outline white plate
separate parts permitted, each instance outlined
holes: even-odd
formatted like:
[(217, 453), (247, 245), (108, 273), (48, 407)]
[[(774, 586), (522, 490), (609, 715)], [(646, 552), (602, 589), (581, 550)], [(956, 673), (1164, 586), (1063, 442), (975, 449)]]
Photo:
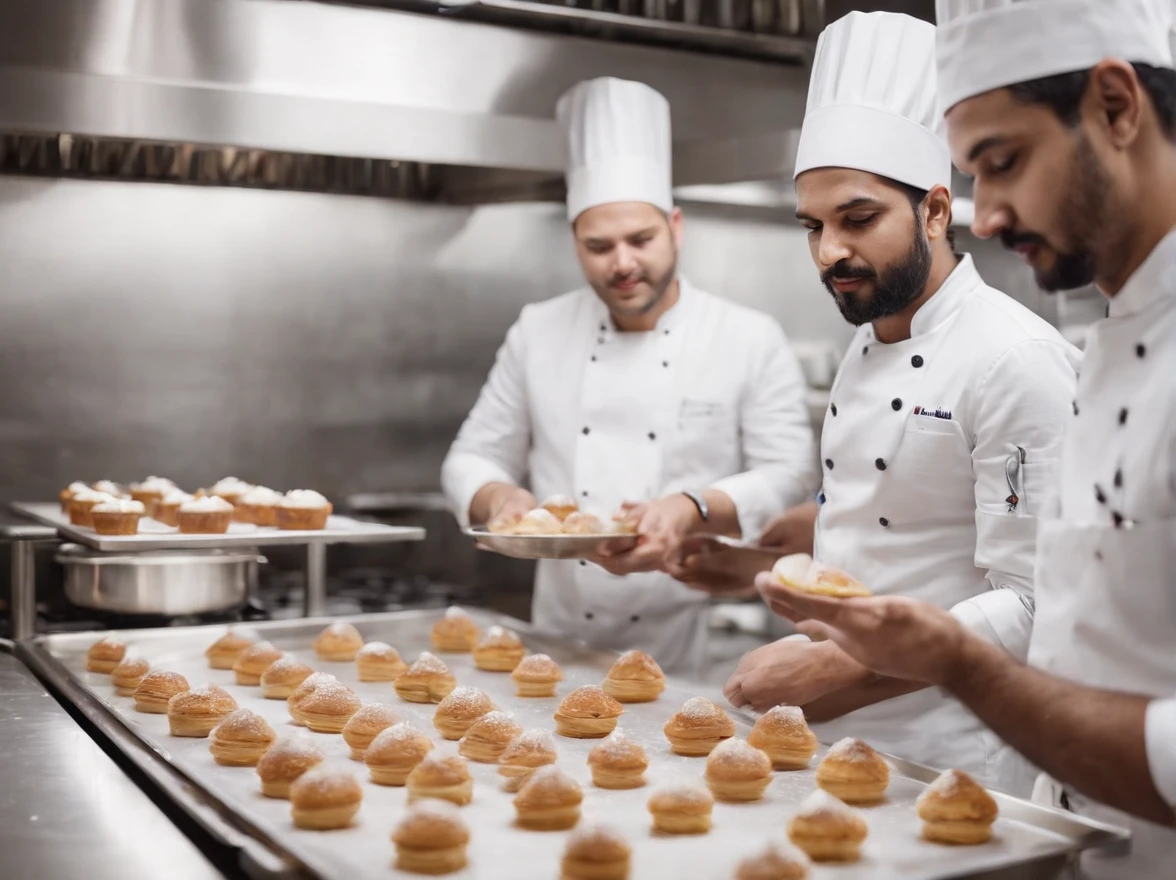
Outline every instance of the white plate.
[(527, 536), (492, 533), (482, 527), (464, 529), (465, 534), (473, 537), (479, 546), (506, 556), (523, 559), (584, 559), (592, 557), (602, 544), (608, 543), (614, 551), (628, 550), (637, 545), (637, 536), (624, 534), (606, 535), (543, 535)]

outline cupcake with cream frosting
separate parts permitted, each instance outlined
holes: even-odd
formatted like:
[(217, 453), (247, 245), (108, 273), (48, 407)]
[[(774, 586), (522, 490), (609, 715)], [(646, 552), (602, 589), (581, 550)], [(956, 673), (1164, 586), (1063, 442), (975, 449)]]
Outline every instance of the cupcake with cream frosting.
[(325, 529), (333, 507), (330, 501), (315, 490), (291, 490), (281, 499), (276, 508), (276, 520), (278, 528), (285, 530), (320, 530)]
[(247, 483), (235, 477), (230, 476), (220, 480), (205, 492), (206, 494), (222, 498), (235, 506), (243, 495), (253, 488), (252, 484)]
[(143, 504), (148, 515), (154, 515), (154, 510), (159, 501), (169, 492), (178, 488), (170, 479), (154, 476), (150, 476), (141, 482), (132, 484), (130, 488), (132, 499)]
[(130, 495), (124, 486), (109, 480), (101, 480), (94, 483), (91, 487), (94, 491), (103, 492), (111, 495), (116, 498), (129, 499)]
[(177, 514), (180, 507), (187, 502), (194, 500), (195, 496), (177, 488), (168, 492), (156, 503), (152, 515), (154, 519), (168, 526), (177, 527)]
[(145, 505), (138, 500), (110, 499), (99, 503), (91, 509), (90, 514), (94, 531), (101, 535), (115, 536), (137, 534), (139, 521), (146, 513)]
[(69, 512), (69, 504), (75, 494), (80, 491), (89, 490), (89, 487), (83, 482), (76, 481), (60, 491), (59, 496), (59, 501), (61, 506), (61, 510), (64, 514)]
[(255, 486), (245, 493), (235, 502), (236, 514), (238, 521), (271, 527), (277, 525), (277, 507), (283, 499), (283, 494), (267, 487), (261, 486)]
[(91, 512), (95, 506), (101, 503), (118, 500), (115, 496), (109, 493), (95, 490), (91, 488), (83, 488), (73, 493), (68, 510), (71, 525), (93, 528)]
[(213, 495), (200, 498), (195, 498), (180, 505), (176, 515), (177, 526), (182, 534), (225, 534), (233, 518), (233, 505), (222, 497)]

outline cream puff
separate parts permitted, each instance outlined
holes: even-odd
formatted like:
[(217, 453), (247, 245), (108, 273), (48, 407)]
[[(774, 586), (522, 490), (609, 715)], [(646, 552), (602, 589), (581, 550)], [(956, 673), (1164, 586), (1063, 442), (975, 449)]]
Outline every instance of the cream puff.
[(713, 795), (703, 786), (694, 782), (681, 781), (664, 785), (655, 790), (646, 805), (652, 817), (653, 831), (669, 834), (704, 834), (710, 831), (712, 824), (711, 815), (715, 801)]
[(871, 595), (870, 591), (859, 581), (844, 572), (816, 561), (808, 554), (800, 553), (783, 557), (774, 564), (771, 573), (772, 578), (782, 585), (796, 591), (837, 598), (867, 597)]
[(473, 781), (466, 759), (459, 756), (444, 756), (433, 753), (425, 756), (408, 774), (406, 782), (407, 799), (409, 803), (426, 798), (432, 798), (449, 801), (462, 807), (471, 802), (473, 795)]
[(750, 745), (744, 740), (732, 738), (719, 743), (707, 757), (705, 775), (707, 785), (717, 800), (730, 803), (752, 802), (761, 799), (772, 779), (772, 761), (766, 753)]
[(59, 499), (60, 509), (63, 514), (68, 514), (70, 503), (74, 495), (80, 492), (90, 491), (90, 487), (86, 484), (79, 481), (75, 481), (66, 488), (59, 491)]
[(257, 640), (247, 632), (234, 628), (229, 628), (227, 632), (205, 650), (205, 656), (211, 668), (231, 670), (242, 653)]
[(563, 520), (562, 532), (567, 535), (588, 536), (606, 536), (607, 529), (603, 520), (594, 514), (582, 512), (573, 512)]
[(90, 488), (94, 491), (107, 494), (115, 498), (124, 499), (130, 499), (131, 497), (125, 486), (110, 480), (99, 480), (92, 484)]
[(889, 783), (889, 767), (883, 758), (864, 741), (847, 737), (832, 745), (817, 768), (815, 778), (818, 786), (848, 804), (873, 804), (882, 800)]
[(992, 796), (971, 777), (962, 771), (952, 769), (941, 774), (916, 800), (917, 813), (923, 822), (923, 838), (930, 841), (958, 845), (975, 845), (988, 841), (992, 835), (992, 826), (998, 815), (998, 807)]
[(478, 719), (496, 708), (487, 694), (473, 687), (457, 687), (438, 703), (433, 719), (434, 726), (446, 740), (460, 740)]
[(747, 739), (749, 744), (766, 752), (771, 759), (775, 770), (793, 770), (807, 768), (818, 745), (818, 739), (808, 726), (801, 707), (783, 705), (774, 707), (760, 717), (755, 724)]
[(90, 647), (87, 654), (86, 667), (89, 672), (105, 674), (110, 674), (122, 661), (126, 655), (127, 647), (124, 642), (113, 636), (107, 636), (96, 642)]
[(617, 720), (624, 711), (623, 706), (599, 687), (590, 685), (578, 688), (566, 696), (553, 716), (556, 723), (556, 734), (572, 738), (601, 738), (612, 732), (617, 725)]
[(238, 708), (236, 701), (227, 691), (214, 684), (207, 684), (201, 687), (178, 693), (169, 700), (167, 710), (170, 734), (174, 736), (203, 738), (208, 736), (218, 724)]
[(579, 821), (583, 794), (578, 783), (556, 766), (550, 765), (537, 768), (522, 786), (514, 799), (518, 825), (523, 828), (542, 831), (565, 830), (572, 827)]
[(167, 714), (169, 700), (175, 695), (189, 690), (189, 684), (185, 677), (179, 673), (159, 671), (147, 674), (136, 688), (132, 695), (135, 702), (135, 711), (151, 714)]
[(206, 495), (218, 497), (232, 504), (236, 504), (239, 499), (255, 486), (230, 475), (220, 480), (207, 490), (200, 490)]
[(362, 786), (352, 773), (335, 767), (320, 765), (305, 772), (290, 785), (289, 795), (294, 825), (300, 828), (312, 830), (328, 830), (344, 828), (350, 825), (362, 802), (363, 796)]
[(590, 751), (587, 761), (591, 771), (594, 784), (599, 788), (617, 790), (637, 788), (645, 784), (644, 774), (649, 765), (648, 757), (643, 747), (627, 737), (621, 728), (617, 728)]
[(464, 653), (472, 651), (479, 638), (480, 630), (468, 613), (457, 606), (449, 606), (442, 618), (436, 621), (431, 630), (431, 642), (434, 650), (455, 653)]
[(316, 655), (325, 661), (336, 662), (353, 662), (364, 644), (363, 637), (353, 624), (337, 620), (325, 628), (317, 637), (313, 645)]
[(392, 833), (392, 840), (396, 849), (395, 868), (400, 871), (434, 876), (453, 873), (466, 867), (468, 861), (467, 850), (470, 834), (457, 809), (452, 803), (434, 800), (420, 800), (411, 805)]
[(550, 732), (540, 729), (530, 729), (519, 735), (509, 743), (500, 756), (498, 773), (503, 779), (503, 789), (508, 792), (517, 792), (534, 771), (538, 767), (554, 764), (557, 758), (557, 753), (554, 740)]
[(288, 798), (290, 785), (304, 773), (326, 760), (323, 751), (304, 734), (296, 734), (291, 736), (283, 737), (263, 753), (257, 764), (257, 772), (261, 782), (262, 792), (265, 796), (273, 798)]
[(319, 672), (315, 672), (304, 679), (301, 684), (295, 687), (286, 700), (289, 713), (294, 723), (298, 725), (302, 724), (296, 712), (296, 707), (299, 702), (315, 690), (329, 683), (338, 682), (334, 674)]
[(608, 826), (595, 824), (577, 829), (569, 836), (561, 862), (560, 880), (627, 880), (630, 874), (631, 848), (623, 836)]
[(262, 486), (255, 486), (239, 497), (234, 504), (235, 512), (235, 518), (239, 521), (265, 527), (272, 527), (277, 525), (277, 507), (283, 499), (283, 494), (272, 489)]
[(510, 742), (524, 731), (510, 714), (495, 710), (482, 715), (470, 726), (459, 742), (459, 754), (475, 762), (495, 764)]
[(97, 534), (105, 536), (125, 536), (138, 534), (139, 522), (147, 514), (147, 508), (141, 502), (130, 500), (114, 499), (101, 502), (93, 506), (90, 512), (92, 527)]
[(569, 496), (565, 495), (553, 495), (545, 500), (541, 505), (539, 509), (545, 510), (554, 516), (562, 522), (579, 510), (579, 506), (575, 500)]
[(240, 654), (233, 666), (236, 680), (236, 684), (244, 686), (256, 686), (260, 684), (262, 675), (273, 663), (282, 658), (283, 653), (268, 641), (262, 641), (251, 645)]
[(111, 682), (115, 689), (116, 694), (120, 696), (133, 696), (136, 690), (150, 670), (148, 662), (140, 657), (124, 656), (123, 660), (111, 671)]
[(231, 503), (217, 496), (196, 497), (180, 505), (176, 512), (176, 525), (182, 534), (226, 534), (232, 521), (234, 508)]
[(533, 654), (522, 658), (510, 675), (516, 687), (517, 696), (527, 698), (536, 698), (551, 697), (555, 695), (557, 685), (562, 679), (562, 672), (558, 664), (547, 654)]
[(101, 503), (118, 500), (118, 496), (105, 492), (87, 488), (76, 491), (71, 497), (68, 510), (69, 518), (71, 525), (89, 528), (93, 527), (91, 512), (94, 507)]
[(654, 701), (665, 690), (665, 674), (655, 660), (647, 653), (637, 650), (630, 650), (619, 657), (614, 663), (602, 684), (603, 690), (621, 703), (638, 703)]
[(175, 483), (169, 479), (155, 476), (150, 476), (138, 483), (133, 483), (130, 487), (130, 493), (133, 500), (143, 504), (147, 515), (152, 517), (157, 503), (170, 492), (174, 491), (178, 488)]
[(430, 652), (423, 652), (413, 664), (396, 678), (393, 686), (399, 696), (408, 702), (427, 703), (438, 703), (456, 688), (456, 680), (446, 665)]
[(364, 644), (356, 655), (357, 679), (362, 682), (392, 682), (409, 667), (395, 648), (381, 641), (372, 641)]
[(321, 531), (327, 528), (333, 509), (332, 503), (324, 496), (314, 490), (296, 489), (286, 493), (274, 507), (276, 526), (282, 530), (294, 530)]
[(314, 674), (314, 670), (289, 653), (274, 661), (262, 674), (260, 680), (262, 697), (269, 699), (288, 699), (295, 690), (308, 678)]
[(718, 743), (733, 736), (735, 731), (734, 723), (722, 709), (706, 698), (695, 697), (688, 700), (662, 728), (674, 753), (686, 756), (699, 757), (708, 755)]
[(521, 536), (548, 536), (561, 534), (563, 529), (563, 523), (558, 517), (546, 510), (539, 508), (528, 512), (519, 519), (510, 529), (510, 534)]
[(180, 507), (187, 502), (194, 500), (195, 496), (179, 489), (173, 489), (165, 494), (154, 506), (151, 515), (154, 519), (164, 525), (174, 528), (178, 527), (177, 515)]
[(811, 875), (811, 863), (807, 856), (797, 848), (789, 844), (778, 842), (771, 842), (760, 854), (743, 860), (738, 865), (734, 880), (807, 880)]
[(209, 749), (216, 763), (227, 766), (255, 766), (276, 739), (276, 734), (266, 720), (247, 708), (239, 708), (231, 713), (212, 730), (209, 736)]
[(434, 746), (428, 737), (408, 724), (401, 722), (378, 733), (364, 752), (364, 760), (372, 782), (388, 786), (404, 786), (410, 773), (429, 753)]
[(860, 857), (860, 848), (868, 833), (868, 826), (859, 813), (826, 791), (818, 789), (810, 794), (801, 804), (797, 812), (788, 822), (788, 833), (792, 843), (805, 852), (812, 860), (820, 862), (857, 862)]
[(517, 634), (500, 626), (489, 627), (473, 648), (473, 658), (476, 667), (485, 671), (512, 672), (524, 657), (525, 649)]
[(301, 698), (295, 699), (292, 695), (288, 702), (293, 719), (313, 731), (323, 733), (341, 733), (350, 718), (360, 710), (363, 701), (350, 689), (339, 681), (323, 683)]
[(355, 760), (362, 761), (367, 748), (380, 732), (398, 723), (399, 719), (395, 711), (389, 706), (378, 703), (370, 703), (364, 705), (348, 719), (342, 730), (342, 737), (350, 748), (351, 757)]

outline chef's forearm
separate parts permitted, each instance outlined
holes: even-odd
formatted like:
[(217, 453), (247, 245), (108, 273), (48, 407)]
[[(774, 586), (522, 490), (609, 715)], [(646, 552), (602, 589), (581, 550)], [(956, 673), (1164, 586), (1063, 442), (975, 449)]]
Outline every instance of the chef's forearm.
[(708, 507), (708, 520), (704, 523), (700, 523), (697, 531), (704, 531), (708, 533), (739, 537), (741, 532), (738, 510), (733, 499), (721, 489), (707, 488), (701, 493)]
[(1085, 687), (1047, 674), (1017, 662), (1005, 652), (975, 635), (968, 636), (944, 685), (1001, 738), (1058, 781), (1095, 800), (1157, 823), (1172, 825), (1176, 818), (1155, 787), (1148, 763), (1144, 730), (1148, 698)]
[(807, 718), (814, 723), (834, 720), (856, 710), (926, 688), (925, 684), (878, 676), (870, 676), (867, 680), (861, 681), (813, 701), (802, 707)]

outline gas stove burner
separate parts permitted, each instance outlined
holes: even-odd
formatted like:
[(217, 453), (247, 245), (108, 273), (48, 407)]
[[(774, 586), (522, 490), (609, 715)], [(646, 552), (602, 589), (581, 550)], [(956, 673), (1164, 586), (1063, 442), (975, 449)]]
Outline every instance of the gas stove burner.
[(188, 626), (268, 620), (272, 616), (255, 600), (251, 600), (239, 607), (222, 611), (180, 616), (127, 614), (90, 609), (74, 609), (72, 614), (42, 613), (39, 617), (38, 631), (63, 632), (97, 630), (115, 630)]
[[(471, 588), (438, 582), (421, 575), (409, 575), (398, 569), (376, 566), (347, 568), (327, 578), (327, 614), (341, 616), (416, 608), (442, 607), (457, 603), (470, 604), (475, 592)], [(264, 578), (258, 592), (261, 604), (275, 614), (285, 616), (302, 607), (305, 593), (305, 578), (302, 572), (269, 572)]]

